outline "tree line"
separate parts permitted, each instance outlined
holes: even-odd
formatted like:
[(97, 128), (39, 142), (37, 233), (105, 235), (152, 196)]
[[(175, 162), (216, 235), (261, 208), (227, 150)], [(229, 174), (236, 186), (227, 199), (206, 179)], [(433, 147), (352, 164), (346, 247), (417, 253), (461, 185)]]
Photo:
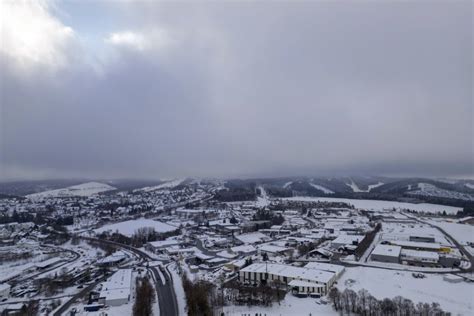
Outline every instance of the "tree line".
[(182, 276), (182, 283), (186, 298), (187, 307), (187, 311), (189, 316), (209, 316), (213, 315), (213, 306), (217, 306), (218, 303), (223, 299), (218, 297), (217, 291), (215, 291), (215, 285), (207, 281), (203, 280), (198, 280), (194, 282), (189, 279), (185, 272)]
[(431, 303), (433, 304), (418, 302), (420, 303), (414, 304), (411, 300), (398, 296), (394, 297), (393, 299), (387, 298), (380, 300), (377, 299), (366, 290), (362, 289), (357, 292), (351, 289), (345, 289), (342, 293), (334, 286), (330, 291), (328, 296), (332, 303), (334, 308), (342, 314), (353, 314), (365, 316), (445, 316), (450, 315), (450, 313), (443, 311), (438, 303)]
[(376, 235), (380, 230), (382, 226), (381, 227), (381, 223), (377, 223), (374, 230), (373, 230), (365, 235), (364, 239), (359, 243), (355, 251), (355, 255), (358, 259), (359, 258), (365, 253), (368, 248), (372, 243)]
[(133, 316), (153, 316), (153, 305), (156, 300), (155, 290), (148, 278), (144, 277), (145, 278), (137, 278), (136, 281), (135, 302), (133, 306)]

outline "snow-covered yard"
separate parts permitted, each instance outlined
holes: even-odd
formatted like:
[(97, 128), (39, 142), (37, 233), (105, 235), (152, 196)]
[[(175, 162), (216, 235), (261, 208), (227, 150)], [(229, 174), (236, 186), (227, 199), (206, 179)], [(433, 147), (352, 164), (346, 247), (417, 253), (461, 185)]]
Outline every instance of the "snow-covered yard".
[[(350, 288), (356, 291), (362, 289), (366, 289), (371, 294), (378, 299), (382, 299), (386, 297), (391, 298), (399, 296), (412, 300), (415, 304), (419, 302), (430, 303), (434, 302), (439, 303), (444, 310), (450, 312), (454, 315), (473, 315), (474, 311), (474, 283), (468, 283), (464, 281), (460, 283), (451, 283), (443, 280), (443, 274), (426, 274), (426, 278), (422, 279), (418, 279), (413, 277), (411, 272), (362, 267), (356, 267), (352, 268), (346, 268), (345, 272), (338, 281), (338, 287), (341, 291), (346, 288)], [(390, 282), (384, 282), (384, 280), (390, 280)]]
[(141, 219), (132, 220), (106, 225), (102, 227), (95, 230), (96, 233), (101, 233), (107, 231), (113, 232), (118, 231), (119, 233), (129, 237), (131, 237), (139, 228), (148, 227), (154, 228), (158, 232), (169, 232), (177, 229), (177, 227), (172, 226), (162, 222), (143, 218), (139, 218)]
[(224, 309), (225, 316), (257, 315), (256, 314), (269, 316), (292, 315), (305, 316), (314, 315), (323, 315), (334, 316), (339, 314), (332, 308), (332, 304), (328, 303), (325, 305), (315, 303), (319, 299), (309, 298), (298, 298), (289, 293), (288, 293), (283, 301), (278, 304), (275, 301), (271, 307), (257, 306), (237, 305), (225, 306)]

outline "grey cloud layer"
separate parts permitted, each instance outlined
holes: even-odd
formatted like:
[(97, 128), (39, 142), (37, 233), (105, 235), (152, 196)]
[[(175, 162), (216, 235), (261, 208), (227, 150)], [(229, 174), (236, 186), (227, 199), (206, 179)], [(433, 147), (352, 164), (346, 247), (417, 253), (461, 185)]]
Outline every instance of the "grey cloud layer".
[[(98, 58), (98, 66), (90, 63), (87, 46), (67, 51), (70, 65), (55, 71), (33, 69), (26, 75), (20, 73), (9, 58), (1, 55), (2, 132), (0, 161), (4, 178), (44, 170), (43, 176), (151, 177), (168, 176), (217, 176), (349, 173), (373, 173), (441, 175), (473, 175), (472, 10), (470, 2), (430, 3), (309, 3), (152, 4), (144, 2), (122, 6), (121, 22), (150, 43), (142, 49), (104, 43), (105, 57)], [(169, 41), (161, 45), (164, 33)]]

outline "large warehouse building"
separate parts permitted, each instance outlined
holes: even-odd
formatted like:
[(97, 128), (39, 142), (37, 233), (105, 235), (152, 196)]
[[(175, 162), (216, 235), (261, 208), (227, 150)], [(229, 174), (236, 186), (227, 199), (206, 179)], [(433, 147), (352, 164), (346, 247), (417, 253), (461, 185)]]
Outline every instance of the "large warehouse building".
[(100, 293), (100, 300), (102, 300), (105, 305), (113, 306), (117, 306), (128, 303), (130, 297), (132, 281), (132, 269), (122, 269), (124, 270), (119, 270), (110, 277), (107, 281), (103, 283), (102, 289)]
[(328, 293), (329, 289), (344, 270), (335, 265), (326, 264), (321, 264), (317, 267), (297, 267), (281, 264), (276, 264), (256, 263), (239, 270), (239, 280), (243, 283), (259, 283), (264, 280), (271, 283), (277, 281), (290, 287), (300, 293), (316, 293), (324, 295)]
[(393, 263), (399, 263), (400, 254), (402, 249), (400, 246), (386, 245), (382, 244), (378, 244), (374, 249), (371, 254), (370, 258), (374, 261)]

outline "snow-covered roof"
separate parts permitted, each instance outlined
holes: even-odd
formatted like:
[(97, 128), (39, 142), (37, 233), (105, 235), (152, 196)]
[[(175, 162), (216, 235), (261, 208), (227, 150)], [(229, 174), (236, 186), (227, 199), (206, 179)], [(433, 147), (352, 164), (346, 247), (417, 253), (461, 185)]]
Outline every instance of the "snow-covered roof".
[(23, 308), (24, 304), (24, 303), (19, 302), (21, 303), (14, 303), (2, 306), (3, 309), (4, 307), (4, 310), (19, 310)]
[(256, 248), (254, 246), (250, 245), (242, 245), (240, 246), (236, 246), (231, 248), (232, 251), (237, 253), (240, 252), (244, 253), (248, 253), (256, 251)]
[(229, 265), (233, 265), (238, 267), (241, 268), (247, 263), (245, 259), (239, 259), (241, 260), (237, 260), (229, 262)]
[(269, 237), (268, 237), (262, 233), (258, 232), (255, 232), (251, 233), (243, 234), (235, 236), (235, 238), (242, 242), (246, 244), (249, 244), (261, 242), (269, 240)]
[(439, 254), (435, 252), (425, 251), (411, 250), (407, 249), (403, 249), (401, 252), (401, 256), (404, 257), (433, 260), (439, 260)]
[(223, 258), (219, 258), (215, 257), (217, 258), (213, 258), (209, 260), (206, 261), (209, 263), (223, 263), (228, 261), (227, 259)]
[(395, 241), (390, 241), (391, 244), (397, 245), (403, 247), (401, 248), (405, 247), (420, 248), (437, 250), (441, 247), (439, 243), (419, 242), (407, 241), (397, 240), (393, 240)]
[(204, 254), (200, 252), (196, 252), (195, 255), (195, 256), (201, 260), (209, 260), (215, 257), (212, 256), (209, 256)]
[(295, 279), (311, 281), (323, 283), (328, 283), (333, 277), (336, 273), (314, 269), (310, 269), (303, 267), (296, 267), (288, 265), (268, 263), (269, 264), (259, 263), (255, 263), (251, 265), (246, 267), (241, 270), (243, 272), (269, 273), (285, 277), (289, 277)]
[(290, 286), (305, 287), (319, 287), (323, 288), (325, 286), (320, 284), (319, 285), (312, 282), (303, 281), (299, 280), (293, 280), (287, 284)]
[(117, 299), (128, 299), (130, 294), (132, 273), (132, 269), (122, 269), (114, 273), (107, 281), (103, 283), (102, 289), (100, 293), (100, 297), (104, 297), (108, 300)]
[(402, 248), (399, 246), (388, 245), (378, 244), (374, 249), (372, 252), (372, 255), (380, 255), (385, 256), (396, 257), (398, 258), (400, 254), (400, 252)]
[(286, 251), (290, 249), (290, 248), (280, 246), (276, 245), (266, 244), (261, 246), (258, 248), (262, 251), (273, 253), (277, 253)]
[(351, 245), (354, 241), (359, 242), (366, 236), (360, 235), (339, 235), (337, 238), (332, 241), (332, 243), (337, 244), (347, 244)]
[(323, 271), (327, 271), (336, 273), (337, 275), (343, 272), (345, 268), (344, 267), (344, 266), (326, 263), (320, 262), (310, 262), (305, 265), (305, 268), (322, 270)]
[(100, 293), (100, 297), (103, 297), (107, 299), (105, 300), (119, 300), (121, 299), (128, 300), (128, 299), (130, 295), (130, 289), (124, 288), (120, 288), (118, 289), (114, 289), (101, 291)]
[(227, 250), (223, 250), (219, 252), (218, 251), (217, 256), (224, 258), (232, 259), (233, 258), (237, 257), (238, 255), (234, 253), (230, 252)]

